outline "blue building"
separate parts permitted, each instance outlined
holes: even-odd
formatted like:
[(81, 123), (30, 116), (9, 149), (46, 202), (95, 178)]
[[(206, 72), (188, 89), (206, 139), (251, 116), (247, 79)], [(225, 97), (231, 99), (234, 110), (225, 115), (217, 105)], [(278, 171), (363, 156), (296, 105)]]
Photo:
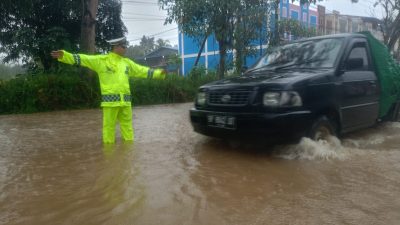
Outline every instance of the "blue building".
[[(300, 5), (291, 4), (289, 0), (281, 0), (279, 8), (279, 19), (288, 18), (299, 20), (307, 26), (317, 27), (318, 18), (318, 14), (317, 10), (312, 8), (307, 4), (299, 6)], [(183, 32), (179, 31), (179, 55), (182, 60), (182, 66), (181, 70), (183, 75), (185, 76), (190, 72), (193, 67), (199, 51), (200, 49), (200, 43), (184, 34)], [(217, 70), (220, 58), (219, 51), (219, 46), (214, 35), (210, 35), (207, 39), (199, 60), (199, 65), (203, 65), (206, 69), (213, 70)], [(255, 47), (259, 50), (255, 56), (247, 57), (245, 61), (246, 66), (251, 66), (263, 54), (263, 50), (267, 48), (268, 45), (266, 37), (261, 37), (253, 42)], [(269, 23), (265, 27), (265, 32), (260, 32), (265, 35), (274, 29), (273, 28), (275, 17), (273, 10), (267, 18), (270, 18)], [(231, 51), (227, 52), (227, 56), (226, 60), (227, 68), (229, 68), (229, 65), (233, 65), (235, 53)], [(290, 34), (287, 34), (289, 40), (291, 39)]]

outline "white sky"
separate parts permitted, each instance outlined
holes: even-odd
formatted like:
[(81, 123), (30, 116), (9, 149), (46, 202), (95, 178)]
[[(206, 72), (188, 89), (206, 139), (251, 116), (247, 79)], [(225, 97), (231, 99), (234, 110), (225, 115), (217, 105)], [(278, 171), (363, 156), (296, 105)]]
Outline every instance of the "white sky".
[(331, 13), (331, 11), (336, 10), (340, 12), (340, 14), (348, 15), (363, 16), (371, 17), (382, 18), (382, 10), (378, 7), (374, 8), (373, 5), (376, 0), (358, 0), (358, 3), (351, 3), (351, 0), (324, 0), (316, 4), (324, 5), (327, 9), (327, 13)]
[[(128, 30), (127, 38), (130, 42), (131, 45), (139, 44), (140, 38), (144, 35), (154, 37), (156, 39), (161, 38), (165, 40), (169, 40), (170, 44), (174, 45), (178, 45), (178, 30), (176, 24), (172, 24), (164, 25), (164, 21), (167, 15), (166, 11), (160, 10), (157, 0), (122, 0), (122, 18)], [(374, 16), (378, 18), (382, 18), (382, 12), (378, 8), (374, 8), (373, 5), (374, 0), (359, 0), (359, 3), (352, 4), (350, 0), (324, 0), (317, 3), (325, 6), (328, 13), (334, 10), (338, 11), (342, 14), (348, 15), (369, 16)]]
[(169, 40), (170, 44), (174, 46), (178, 44), (178, 29), (176, 24), (172, 24), (164, 25), (165, 18), (167, 17), (167, 12), (160, 9), (159, 5), (157, 0), (122, 0), (122, 19), (124, 23), (128, 30), (127, 38), (130, 42), (131, 45), (139, 44), (140, 40), (143, 35), (150, 36), (155, 38), (155, 40), (161, 38), (165, 40)]

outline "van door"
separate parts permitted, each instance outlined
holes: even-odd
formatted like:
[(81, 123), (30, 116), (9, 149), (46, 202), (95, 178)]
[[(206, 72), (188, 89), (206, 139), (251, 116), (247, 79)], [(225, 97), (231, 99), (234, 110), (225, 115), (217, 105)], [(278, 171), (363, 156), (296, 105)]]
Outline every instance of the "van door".
[(363, 127), (371, 126), (376, 122), (379, 112), (379, 84), (371, 62), (370, 51), (366, 40), (361, 38), (356, 40), (350, 45), (350, 49), (346, 58), (343, 64), (344, 72), (342, 75), (342, 99), (341, 103), (342, 125), (343, 130), (348, 131)]

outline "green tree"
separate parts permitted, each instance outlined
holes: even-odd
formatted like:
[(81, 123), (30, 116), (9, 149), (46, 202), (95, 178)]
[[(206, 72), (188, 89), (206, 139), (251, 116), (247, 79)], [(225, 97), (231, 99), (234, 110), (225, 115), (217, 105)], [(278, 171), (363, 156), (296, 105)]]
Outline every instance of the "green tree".
[(260, 46), (266, 42), (267, 37), (263, 28), (264, 25), (269, 23), (269, 19), (268, 17), (269, 13), (272, 8), (267, 1), (252, 1), (246, 0), (241, 2), (241, 10), (238, 10), (236, 14), (236, 21), (234, 25), (234, 38), (233, 47), (236, 51), (236, 56), (235, 63), (236, 73), (240, 73), (245, 62), (246, 57), (255, 54), (256, 50), (255, 41), (258, 41)]
[[(250, 13), (256, 7), (274, 4), (277, 8), (281, 0), (199, 0), (195, 1), (189, 0), (159, 0), (160, 5), (169, 13), (165, 23), (176, 22), (184, 33), (198, 41), (203, 46), (206, 39), (210, 34), (214, 34), (218, 43), (219, 47), (220, 60), (219, 64), (218, 73), (221, 78), (223, 77), (225, 70), (225, 61), (227, 50), (232, 49), (234, 44), (235, 37), (234, 36), (235, 29), (239, 29), (235, 24), (246, 21), (246, 26), (257, 27), (258, 20), (245, 20), (243, 16), (248, 9)], [(244, 36), (247, 36), (248, 39), (252, 39), (254, 35), (243, 35), (238, 43), (249, 43)], [(302, 4), (312, 2), (314, 3), (318, 0), (299, 0)], [(243, 30), (245, 26), (238, 26)], [(237, 49), (244, 49), (243, 45)], [(258, 29), (249, 29), (252, 30), (256, 31)]]
[(121, 0), (99, 0), (99, 4), (97, 16), (96, 31), (96, 43), (97, 51), (101, 51), (103, 52), (111, 49), (109, 45), (106, 41), (112, 39), (124, 36), (127, 32), (127, 29), (123, 22), (121, 18), (122, 9), (122, 5)]
[[(278, 45), (280, 44), (280, 40), (279, 31), (280, 30), (279, 25), (279, 7), (281, 0), (272, 0), (273, 2), (273, 6), (275, 10), (275, 22), (273, 36), (271, 41), (271, 45)], [(292, 3), (296, 1), (299, 2), (300, 2), (301, 5), (305, 4), (309, 4), (314, 3), (314, 4), (318, 1), (324, 1), (322, 0), (291, 0)], [(349, 0), (352, 2), (356, 2), (359, 0)]]
[(168, 40), (164, 40), (160, 38), (155, 42), (153, 37), (148, 37), (144, 35), (141, 39), (140, 43), (139, 45), (131, 46), (128, 47), (126, 54), (127, 57), (133, 59), (137, 59), (142, 57), (161, 47), (171, 47)]
[[(45, 71), (50, 69), (54, 61), (49, 57), (49, 51), (62, 48), (74, 51), (82, 50), (80, 45), (81, 35), (81, 23), (83, 10), (84, 0), (79, 1), (73, 0), (21, 0), (17, 1), (3, 0), (0, 3), (0, 19), (0, 53), (4, 53), (7, 56), (2, 61), (7, 62), (21, 60), (25, 63), (33, 65), (31, 68), (43, 67)], [(96, 29), (96, 39), (98, 43), (97, 47), (101, 49), (107, 48), (104, 40), (118, 34), (113, 27), (121, 27), (120, 32), (121, 36), (127, 31), (120, 18), (121, 4), (120, 0), (99, 0), (99, 7), (96, 25), (102, 24), (100, 29)], [(119, 21), (115, 20), (119, 17)]]
[(134, 45), (136, 46), (129, 46), (127, 49), (126, 53), (126, 57), (133, 59), (137, 59), (143, 57), (144, 57), (145, 53), (143, 47), (139, 45)]
[(183, 32), (189, 36), (193, 37), (204, 45), (204, 41), (210, 34), (214, 34), (219, 45), (220, 59), (218, 71), (219, 76), (223, 77), (225, 69), (225, 57), (228, 49), (232, 48), (233, 28), (236, 9), (237, 9), (239, 0), (199, 0), (195, 1), (189, 0), (159, 0), (159, 1), (163, 8), (167, 10), (168, 14), (167, 23), (174, 21), (178, 24)]
[(160, 38), (158, 39), (157, 40), (155, 45), (157, 46), (155, 48), (157, 49), (163, 47), (172, 47), (169, 41), (168, 40), (164, 40)]
[(293, 19), (283, 19), (278, 22), (278, 28), (279, 26), (278, 35), (279, 36), (281, 41), (285, 39), (285, 35), (292, 35), (297, 38), (303, 38), (317, 36), (318, 34), (316, 28), (304, 26), (300, 21)]
[(171, 23), (174, 21), (178, 24), (184, 33), (198, 41), (204, 43), (206, 38), (212, 33), (214, 33), (219, 45), (220, 57), (219, 70), (219, 76), (222, 77), (225, 70), (225, 57), (227, 49), (229, 48), (232, 42), (233, 20), (234, 17), (232, 8), (233, 2), (226, 0), (200, 0), (196, 1), (188, 0), (159, 0), (159, 2), (168, 13), (166, 23)]
[(155, 46), (156, 48), (154, 37), (146, 37), (144, 34), (142, 38), (141, 37), (140, 45), (143, 49), (145, 55), (153, 51), (154, 49), (155, 51)]

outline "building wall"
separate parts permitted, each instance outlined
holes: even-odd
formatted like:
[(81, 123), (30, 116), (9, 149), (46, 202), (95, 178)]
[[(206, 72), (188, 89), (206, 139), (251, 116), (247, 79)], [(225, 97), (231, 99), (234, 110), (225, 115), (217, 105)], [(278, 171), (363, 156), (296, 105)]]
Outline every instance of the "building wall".
[(364, 21), (365, 17), (354, 16), (348, 15), (340, 15), (340, 13), (334, 10), (333, 13), (327, 14), (325, 16), (325, 27), (320, 29), (325, 30), (324, 34), (328, 34), (349, 33), (367, 31), (371, 32), (378, 40), (383, 40), (383, 36), (376, 21), (374, 22), (367, 22), (371, 20)]

